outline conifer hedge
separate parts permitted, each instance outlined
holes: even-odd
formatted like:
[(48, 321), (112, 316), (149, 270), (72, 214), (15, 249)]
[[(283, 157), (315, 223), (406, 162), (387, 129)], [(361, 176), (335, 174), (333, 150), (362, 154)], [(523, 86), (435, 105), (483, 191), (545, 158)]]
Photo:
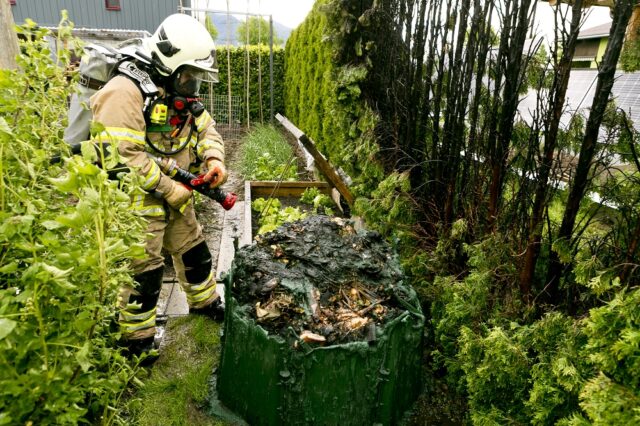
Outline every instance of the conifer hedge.
[[(269, 50), (268, 46), (248, 46), (249, 62), (249, 102), (250, 118), (252, 122), (260, 120), (259, 77), (261, 71), (262, 103), (263, 121), (269, 121), (270, 109), (270, 89)], [(231, 71), (231, 95), (241, 97), (242, 114), (239, 118), (242, 123), (246, 123), (247, 69), (247, 50), (243, 47), (231, 47), (230, 51)], [(274, 46), (273, 55), (273, 65), (274, 113), (284, 112), (283, 86), (284, 76), (284, 49)], [(219, 75), (219, 82), (213, 86), (212, 94), (218, 96), (227, 96), (229, 82), (228, 78), (227, 47), (218, 47), (217, 52)], [(227, 111), (212, 111), (212, 114), (217, 121), (222, 123), (227, 121)], [(205, 87), (202, 93), (209, 93), (209, 89)]]
[(326, 0), (318, 0), (307, 18), (290, 36), (287, 42), (285, 54), (285, 88), (284, 99), (286, 116), (312, 139), (315, 141), (320, 151), (336, 165), (341, 167), (356, 180), (352, 188), (357, 193), (369, 193), (383, 178), (382, 170), (375, 160), (379, 149), (374, 136), (374, 129), (379, 121), (377, 115), (367, 107), (361, 95), (360, 84), (365, 81), (368, 72), (367, 67), (359, 64), (337, 64), (334, 55), (333, 39), (329, 29), (335, 27), (328, 20), (325, 10), (330, 2)]

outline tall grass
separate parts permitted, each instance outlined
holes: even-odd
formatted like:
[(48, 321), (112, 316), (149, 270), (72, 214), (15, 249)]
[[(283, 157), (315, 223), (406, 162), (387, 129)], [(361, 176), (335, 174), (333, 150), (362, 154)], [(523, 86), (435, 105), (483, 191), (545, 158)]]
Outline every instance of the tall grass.
[(254, 128), (246, 137), (241, 149), (240, 171), (246, 180), (279, 180), (277, 179), (289, 180), (296, 179), (297, 175), (297, 165), (294, 152), (292, 148), (281, 133), (273, 125), (259, 125)]

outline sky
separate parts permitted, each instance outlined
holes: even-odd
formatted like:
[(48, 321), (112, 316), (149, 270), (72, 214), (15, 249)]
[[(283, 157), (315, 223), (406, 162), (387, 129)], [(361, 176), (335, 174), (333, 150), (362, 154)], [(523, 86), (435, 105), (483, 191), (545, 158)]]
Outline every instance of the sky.
[[(237, 12), (273, 15), (273, 20), (293, 29), (298, 26), (305, 18), (312, 8), (315, 0), (197, 0), (193, 0), (194, 4), (198, 3), (200, 7), (226, 11), (228, 2), (230, 11)], [(553, 16), (552, 8), (545, 2), (540, 1), (537, 8), (536, 17), (538, 31), (547, 35), (552, 34)], [(587, 29), (610, 21), (609, 8), (603, 7), (593, 7), (589, 9), (588, 16), (582, 28)]]
[[(536, 31), (542, 35), (544, 35), (548, 38), (553, 35), (553, 29), (554, 15), (553, 8), (545, 2), (538, 2), (538, 7), (536, 11)], [(608, 7), (592, 7), (586, 10), (586, 18), (580, 30), (585, 30), (611, 21), (609, 9)]]
[[(315, 0), (228, 0), (229, 5), (228, 9), (233, 12), (237, 12), (257, 14), (272, 15), (275, 21), (293, 29), (299, 25), (305, 18), (312, 8)], [(227, 11), (227, 0), (193, 0), (194, 5), (197, 1), (200, 7), (211, 9)]]

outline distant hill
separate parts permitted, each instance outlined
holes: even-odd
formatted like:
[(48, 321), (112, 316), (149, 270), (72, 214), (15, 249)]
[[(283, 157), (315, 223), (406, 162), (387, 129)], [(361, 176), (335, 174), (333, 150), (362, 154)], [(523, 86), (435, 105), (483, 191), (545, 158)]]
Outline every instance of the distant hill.
[[(223, 14), (217, 14), (209, 13), (209, 16), (213, 24), (218, 31), (218, 37), (216, 41), (217, 44), (223, 45), (227, 43), (227, 16)], [(237, 40), (237, 31), (240, 24), (245, 22), (243, 18), (239, 18), (233, 15), (230, 15), (228, 20), (229, 24), (229, 30), (230, 43), (235, 46), (243, 45), (244, 41)], [(284, 25), (274, 21), (273, 25), (274, 29), (274, 34), (281, 39), (282, 39), (285, 44), (292, 30), (292, 29)]]

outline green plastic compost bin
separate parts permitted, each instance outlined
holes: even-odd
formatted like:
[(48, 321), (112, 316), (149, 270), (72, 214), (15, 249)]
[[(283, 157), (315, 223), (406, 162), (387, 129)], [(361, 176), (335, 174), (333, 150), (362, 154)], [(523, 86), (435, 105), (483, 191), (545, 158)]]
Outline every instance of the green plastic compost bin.
[[(376, 330), (376, 339), (370, 343), (362, 341), (312, 348), (304, 344), (295, 348), (281, 336), (269, 334), (251, 318), (249, 306), (240, 306), (230, 292), (226, 291), (226, 311), (223, 348), (217, 379), (218, 397), (222, 403), (252, 425), (300, 425), (304, 424), (327, 425), (349, 425), (396, 424), (412, 405), (420, 391), (421, 351), (424, 318), (415, 292), (407, 287), (406, 310)], [(227, 278), (227, 289), (233, 280), (233, 271)]]

